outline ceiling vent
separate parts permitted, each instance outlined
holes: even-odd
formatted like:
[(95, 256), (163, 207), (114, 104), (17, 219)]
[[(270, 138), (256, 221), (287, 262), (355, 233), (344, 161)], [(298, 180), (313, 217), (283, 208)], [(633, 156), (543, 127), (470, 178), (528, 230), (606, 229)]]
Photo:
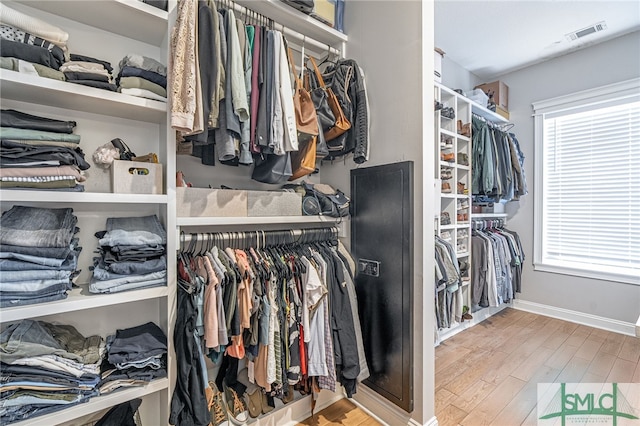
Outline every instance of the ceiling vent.
[(597, 32), (605, 30), (607, 27), (605, 22), (602, 21), (587, 27), (568, 34), (566, 36), (569, 41), (573, 41), (584, 37)]

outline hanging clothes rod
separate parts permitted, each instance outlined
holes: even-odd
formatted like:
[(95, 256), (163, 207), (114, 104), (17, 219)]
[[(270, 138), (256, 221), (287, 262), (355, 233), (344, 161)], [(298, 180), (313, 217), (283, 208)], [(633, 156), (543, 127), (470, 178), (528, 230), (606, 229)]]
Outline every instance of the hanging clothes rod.
[(318, 41), (303, 34), (288, 28), (283, 25), (252, 10), (238, 4), (229, 0), (218, 3), (228, 7), (232, 7), (234, 11), (244, 15), (251, 19), (252, 16), (259, 16), (258, 21), (266, 20), (271, 24), (273, 24), (274, 28), (279, 30), (287, 37), (293, 38), (295, 39), (304, 45), (310, 45), (321, 51), (325, 51), (342, 57), (342, 53), (340, 49), (337, 49), (327, 44)]
[(472, 222), (472, 230), (482, 230), (487, 229), (500, 228), (504, 227), (505, 222), (504, 219), (472, 219), (471, 224)]
[(472, 117), (477, 119), (485, 123), (490, 127), (506, 132), (515, 126), (514, 125), (513, 123), (507, 123), (503, 124), (495, 123), (491, 121), (486, 119), (486, 118), (475, 113), (472, 113)]
[(254, 247), (259, 248), (277, 245), (300, 244), (326, 241), (337, 242), (339, 234), (339, 227), (327, 227), (325, 228), (318, 228), (276, 231), (250, 231), (228, 232), (196, 233), (180, 233), (180, 239), (181, 245), (183, 250), (192, 251), (201, 251), (203, 247), (211, 248), (214, 246), (222, 246), (236, 248), (241, 248)]

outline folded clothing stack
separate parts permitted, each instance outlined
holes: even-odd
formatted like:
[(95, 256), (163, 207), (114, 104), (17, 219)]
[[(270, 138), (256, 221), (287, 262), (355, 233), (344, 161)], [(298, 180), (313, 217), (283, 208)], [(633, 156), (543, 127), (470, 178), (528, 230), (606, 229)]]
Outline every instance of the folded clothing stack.
[(101, 367), (101, 380), (99, 388), (101, 394), (105, 394), (121, 387), (142, 386), (155, 379), (166, 377), (167, 353), (167, 339), (165, 333), (155, 324), (151, 322), (139, 326), (117, 331), (115, 335), (107, 337), (107, 353)]
[(77, 219), (70, 208), (51, 209), (21, 206), (15, 206), (3, 213), (0, 219), (0, 308), (41, 303), (64, 299), (72, 286), (72, 280), (79, 274), (76, 270), (78, 257), (81, 250), (75, 237)]
[(91, 166), (85, 160), (83, 151), (79, 148), (80, 136), (72, 133), (76, 123), (72, 121), (63, 121), (37, 116), (14, 110), (2, 110), (0, 114), (0, 187), (4, 189), (9, 188), (20, 189), (70, 191), (79, 192), (84, 191), (84, 186), (78, 183), (86, 180), (82, 172)]
[(144, 98), (166, 102), (167, 95), (166, 90), (167, 83), (166, 78), (166, 67), (162, 64), (154, 59), (139, 55), (131, 54), (124, 57), (119, 63), (120, 71), (116, 81), (118, 85), (118, 91), (122, 93)]
[(99, 335), (86, 338), (71, 325), (56, 325), (45, 322), (27, 319), (7, 327), (0, 335), (0, 366), (3, 378), (0, 384), (0, 424), (7, 424), (58, 411), (86, 401), (91, 397), (99, 395), (97, 388), (100, 381), (100, 369), (106, 348), (103, 340)]
[(93, 293), (113, 293), (122, 291), (166, 285), (167, 280), (166, 259), (166, 232), (156, 215), (141, 217), (107, 218), (106, 229), (95, 234), (99, 241), (99, 257), (94, 258), (93, 274), (89, 289)]
[(66, 62), (59, 69), (64, 73), (65, 79), (70, 82), (83, 85), (111, 91), (117, 91), (117, 86), (111, 82), (113, 69), (109, 62), (87, 56), (75, 54), (70, 54), (70, 61)]
[(60, 80), (64, 80), (64, 75), (58, 70), (68, 57), (67, 49), (68, 33), (59, 28), (39, 19), (30, 16), (16, 10), (4, 4), (0, 4), (0, 52), (1, 58), (0, 67), (11, 70)]

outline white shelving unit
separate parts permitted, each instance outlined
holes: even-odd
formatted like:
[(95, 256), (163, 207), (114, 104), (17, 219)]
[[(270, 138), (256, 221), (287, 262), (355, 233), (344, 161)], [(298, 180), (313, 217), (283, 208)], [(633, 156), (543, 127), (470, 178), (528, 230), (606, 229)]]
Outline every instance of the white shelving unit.
[[(472, 153), (472, 138), (457, 134), (456, 120), (462, 120), (462, 124), (471, 122), (471, 115), (475, 114), (495, 123), (508, 124), (508, 120), (444, 86), (435, 82), (435, 99), (443, 103), (445, 107), (453, 107), (455, 111), (455, 119), (443, 118), (439, 112), (436, 115), (436, 136), (437, 156), (438, 160), (436, 170), (448, 168), (452, 171), (451, 188), (452, 193), (440, 193), (441, 212), (448, 212), (451, 219), (452, 224), (439, 226), (439, 234), (446, 230), (452, 236), (450, 241), (457, 249), (457, 258), (462, 261), (467, 261), (471, 267), (473, 260), (470, 256), (472, 219), (507, 219), (507, 213), (470, 213), (472, 201), (471, 197), (472, 167), (471, 163)], [(498, 307), (485, 308), (472, 313), (474, 319), (458, 323), (450, 328), (439, 330), (436, 344), (480, 322), (510, 305), (503, 304)], [(441, 161), (440, 154), (442, 150), (440, 143), (441, 138), (452, 138), (454, 144), (444, 153), (453, 152), (455, 156), (452, 162)], [(460, 290), (465, 305), (471, 307), (471, 289), (469, 285), (470, 281), (463, 282)], [(467, 200), (469, 208), (462, 213), (467, 213), (467, 218), (458, 216), (457, 203), (462, 200)], [(468, 189), (468, 194), (457, 194), (454, 185), (462, 181)], [(459, 164), (458, 160), (460, 153), (467, 154), (469, 165)], [(461, 236), (460, 232), (466, 232), (465, 236)], [(460, 243), (465, 244), (462, 250)]]
[[(105, 229), (106, 218), (156, 214), (168, 231), (175, 228), (174, 196), (165, 190), (163, 194), (112, 194), (110, 171), (101, 169), (93, 164), (91, 155), (97, 147), (116, 137), (124, 139), (132, 150), (140, 154), (157, 153), (163, 165), (163, 182), (175, 172), (175, 135), (168, 127), (167, 104), (67, 82), (59, 81), (2, 69), (0, 73), (0, 86), (3, 107), (52, 118), (77, 121), (75, 132), (81, 136), (80, 147), (91, 167), (86, 173), (85, 192), (81, 193), (0, 189), (1, 210), (5, 211), (16, 205), (47, 207), (71, 207), (78, 218), (80, 244), (83, 248), (77, 265), (83, 271), (78, 278), (79, 287), (73, 289), (65, 300), (40, 304), (7, 308), (0, 310), (0, 321), (4, 325), (26, 319), (36, 319), (75, 326), (84, 336), (97, 334), (105, 337), (119, 329), (135, 326), (151, 321), (159, 325), (169, 339), (169, 377), (153, 381), (146, 386), (121, 389), (49, 415), (28, 419), (15, 425), (54, 425), (74, 423), (79, 419), (135, 398), (142, 398), (141, 417), (145, 425), (167, 424), (172, 384), (172, 334), (175, 312), (175, 261), (172, 255), (176, 250), (176, 232), (167, 232), (168, 286), (110, 294), (89, 294), (88, 289), (93, 253), (99, 242), (93, 233)], [(50, 23), (69, 33), (69, 52), (98, 58), (110, 62), (117, 74), (119, 61), (127, 54), (136, 53), (167, 63), (170, 22), (169, 13), (135, 0), (109, 0), (85, 2), (68, 0), (56, 1), (19, 0), (5, 4), (22, 12)], [(170, 11), (175, 5), (175, 1), (170, 1)]]
[[(338, 224), (345, 225), (349, 220), (318, 216), (283, 216), (279, 217), (176, 217), (178, 239), (181, 231), (187, 233), (199, 233), (237, 231), (252, 229), (275, 230), (333, 226)], [(295, 9), (278, 0), (235, 0), (237, 4), (273, 20), (284, 27), (285, 37), (289, 29), (305, 35), (325, 45), (343, 51), (349, 39), (346, 35)], [(246, 168), (220, 166), (212, 167), (199, 164), (200, 160), (181, 155), (176, 158), (176, 170), (183, 170), (186, 174), (187, 179), (197, 187), (217, 186), (221, 184), (236, 188), (260, 190), (273, 189), (273, 186), (264, 185), (251, 180)], [(311, 415), (309, 397), (305, 396), (283, 406), (278, 403), (277, 407), (270, 413), (248, 421), (251, 425), (268, 425), (293, 424)], [(316, 411), (342, 398), (342, 394), (323, 391), (320, 396)], [(318, 48), (310, 48), (307, 43), (307, 51), (316, 52)], [(293, 39), (287, 41), (302, 44), (299, 40)], [(311, 175), (307, 180), (313, 181), (318, 179)], [(327, 52), (325, 47), (320, 53)], [(235, 15), (242, 17), (241, 13)], [(341, 236), (345, 231), (341, 230)]]
[[(436, 179), (440, 182), (439, 209), (440, 214), (437, 218), (437, 234), (452, 245), (456, 252), (456, 260), (459, 265), (470, 265), (471, 233), (470, 221), (472, 172), (470, 163), (472, 155), (471, 137), (460, 134), (462, 125), (470, 124), (472, 107), (469, 100), (441, 84), (435, 83), (434, 99), (444, 105), (443, 109), (436, 111), (435, 124), (435, 146), (437, 162), (435, 170), (438, 175)], [(471, 306), (470, 267), (465, 270), (461, 268), (462, 281), (451, 297), (458, 301), (454, 306)], [(438, 331), (438, 343), (444, 335), (465, 322), (459, 322)], [(443, 110), (453, 108), (454, 117), (443, 116)], [(450, 219), (450, 225), (443, 225), (442, 219), (446, 214)], [(447, 292), (447, 288), (441, 288), (436, 298), (436, 304), (442, 295), (440, 292)], [(454, 316), (461, 316), (463, 312), (457, 311)]]
[[(440, 231), (455, 229), (460, 231), (468, 229), (465, 237), (462, 232), (452, 233), (450, 241), (456, 249), (459, 259), (468, 257), (470, 242), (469, 214), (471, 210), (471, 198), (470, 194), (471, 180), (471, 139), (458, 133), (457, 122), (461, 121), (463, 125), (471, 122), (471, 104), (469, 100), (441, 84), (435, 83), (435, 99), (443, 104), (445, 108), (453, 108), (455, 113), (454, 119), (441, 115), (441, 110), (436, 113), (435, 128), (436, 158), (438, 158), (437, 177), (441, 182), (440, 201), (440, 213), (448, 213), (452, 225), (440, 225)], [(442, 155), (452, 154), (451, 161), (446, 161)], [(451, 178), (445, 180), (443, 175), (445, 171), (451, 174)], [(443, 191), (447, 184), (450, 192)], [(463, 184), (463, 188), (459, 189), (459, 184)]]
[(169, 379), (163, 378), (152, 382), (144, 386), (132, 388), (127, 388), (110, 393), (106, 395), (93, 398), (89, 403), (77, 405), (61, 411), (15, 423), (12, 425), (19, 426), (48, 426), (66, 423), (83, 417), (99, 411), (107, 409), (115, 405), (148, 395), (166, 390), (169, 386)]
[[(180, 168), (188, 170), (189, 178), (206, 184), (211, 178), (211, 168), (175, 156), (175, 135), (169, 124), (167, 104), (98, 89), (0, 69), (0, 83), (3, 107), (58, 119), (77, 121), (76, 133), (82, 136), (81, 146), (90, 164), (92, 151), (115, 137), (123, 138), (135, 153), (155, 152), (161, 158), (165, 188), (164, 194), (112, 194), (109, 173), (93, 165), (87, 172), (86, 193), (58, 193), (42, 191), (0, 190), (1, 208), (4, 212), (16, 204), (48, 207), (71, 206), (78, 217), (80, 243), (84, 247), (78, 263), (84, 272), (79, 279), (80, 287), (73, 289), (65, 300), (35, 305), (2, 309), (0, 319), (3, 324), (31, 318), (74, 325), (84, 335), (98, 334), (104, 337), (118, 329), (153, 321), (163, 329), (169, 340), (169, 378), (154, 381), (143, 387), (128, 388), (93, 398), (88, 402), (46, 416), (33, 418), (16, 425), (56, 425), (79, 424), (79, 419), (135, 398), (143, 398), (141, 417), (144, 425), (167, 424), (169, 407), (175, 381), (175, 363), (173, 347), (173, 329), (177, 313), (176, 300), (176, 260), (171, 254), (179, 249), (180, 230), (206, 232), (232, 228), (239, 230), (249, 227), (292, 229), (297, 227), (330, 226), (345, 222), (332, 218), (311, 216), (231, 218), (223, 217), (176, 217), (175, 171)], [(117, 74), (119, 61), (127, 54), (135, 53), (151, 57), (168, 64), (169, 36), (175, 13), (176, 0), (169, 0), (169, 13), (135, 0), (75, 1), (15, 0), (7, 5), (64, 29), (70, 34), (68, 45), (70, 52), (99, 58), (110, 62)], [(97, 240), (93, 234), (103, 228), (108, 217), (142, 215), (157, 214), (167, 230), (168, 286), (113, 294), (95, 295), (88, 293), (89, 268)], [(238, 0), (238, 4), (262, 14), (289, 29), (306, 35), (321, 43), (344, 51), (348, 39), (346, 35), (276, 0)], [(304, 398), (258, 419), (256, 424), (277, 424), (306, 417), (311, 404)], [(215, 167), (214, 172), (216, 180), (237, 179), (238, 169)], [(338, 394), (322, 393), (317, 410), (342, 397)], [(243, 183), (250, 182), (248, 177), (242, 176)], [(256, 184), (253, 189), (266, 189)]]
[(235, 225), (239, 226), (244, 225), (269, 225), (292, 224), (321, 224), (326, 223), (331, 224), (335, 224), (338, 219), (324, 216), (279, 216), (275, 217), (178, 217), (177, 222), (178, 226), (184, 227), (189, 226), (212, 226)]

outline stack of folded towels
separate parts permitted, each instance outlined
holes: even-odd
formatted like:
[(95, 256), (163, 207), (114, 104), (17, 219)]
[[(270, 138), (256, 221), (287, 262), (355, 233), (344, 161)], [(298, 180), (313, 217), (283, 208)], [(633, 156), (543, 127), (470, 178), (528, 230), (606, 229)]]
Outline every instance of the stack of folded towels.
[(0, 2), (0, 67), (11, 70), (60, 80), (64, 80), (64, 76), (59, 70), (60, 66), (68, 59), (67, 44), (69, 34), (61, 29), (41, 20), (22, 13)]
[(109, 62), (87, 56), (75, 54), (70, 54), (71, 61), (66, 62), (59, 68), (64, 74), (67, 81), (78, 84), (113, 91), (117, 91), (117, 86), (112, 83), (112, 76), (113, 68)]
[(98, 395), (97, 387), (100, 381), (100, 368), (105, 352), (105, 344), (102, 338), (96, 335), (86, 338), (71, 325), (61, 325), (25, 319), (6, 328), (0, 335), (0, 367), (2, 371), (3, 379), (0, 385), (0, 424), (7, 424), (49, 414), (87, 401), (92, 397)]
[(107, 336), (107, 353), (101, 367), (101, 380), (99, 388), (101, 394), (105, 394), (122, 387), (141, 386), (155, 379), (166, 377), (167, 353), (167, 338), (163, 331), (154, 323), (150, 322), (145, 324), (127, 329), (117, 330), (115, 335)]
[(78, 258), (81, 248), (75, 235), (78, 231), (76, 218), (71, 208), (41, 208), (22, 206), (15, 206), (3, 213), (0, 219), (0, 307), (4, 308), (48, 302), (65, 299), (68, 291), (72, 288), (72, 281), (78, 274), (77, 268)]
[(167, 83), (166, 74), (166, 67), (162, 64), (154, 59), (139, 55), (131, 54), (124, 57), (119, 63), (120, 71), (117, 78), (118, 91), (124, 94), (155, 100), (166, 102), (167, 95), (166, 90)]
[(90, 165), (86, 162), (83, 151), (79, 148), (80, 136), (72, 133), (76, 125), (75, 121), (63, 121), (37, 116), (14, 110), (2, 110), (0, 114), (0, 188), (67, 191), (80, 192), (84, 191), (84, 186), (79, 183), (87, 180), (82, 171), (89, 169)]
[(156, 215), (141, 217), (107, 218), (107, 230), (96, 233), (96, 237), (99, 238), (99, 252), (101, 256), (94, 258), (93, 274), (89, 289), (93, 293), (112, 293), (129, 290), (160, 286), (166, 285), (167, 278), (166, 261), (166, 232)]

